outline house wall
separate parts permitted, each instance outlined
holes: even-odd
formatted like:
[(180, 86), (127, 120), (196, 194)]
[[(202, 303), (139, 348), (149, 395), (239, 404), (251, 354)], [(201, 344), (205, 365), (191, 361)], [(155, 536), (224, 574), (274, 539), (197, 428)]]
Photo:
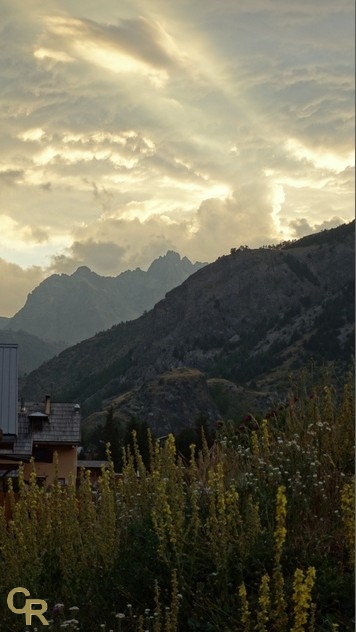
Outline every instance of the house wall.
[[(9, 494), (7, 494), (1, 491), (0, 494), (0, 507), (4, 506), (5, 514), (5, 521), (8, 522), (12, 517), (12, 511), (11, 500)], [(20, 494), (16, 493), (14, 495), (15, 502), (17, 502), (19, 495)]]
[[(56, 446), (55, 449), (58, 455), (58, 479), (65, 479), (65, 483), (69, 482), (70, 475), (72, 475), (74, 484), (75, 483), (77, 470), (77, 448), (70, 446)], [(51, 485), (54, 483), (55, 475), (55, 463), (47, 463), (35, 462), (36, 475), (39, 477), (46, 477), (45, 486)], [(28, 480), (33, 468), (32, 463), (26, 463), (24, 466), (24, 476), (25, 480)]]

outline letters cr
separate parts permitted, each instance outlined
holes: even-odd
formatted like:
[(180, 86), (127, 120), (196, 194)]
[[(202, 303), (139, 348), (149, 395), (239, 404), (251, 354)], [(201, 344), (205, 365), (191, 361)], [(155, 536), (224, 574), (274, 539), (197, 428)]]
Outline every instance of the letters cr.
[[(13, 613), (18, 614), (25, 614), (26, 625), (31, 625), (31, 621), (34, 616), (39, 618), (43, 625), (49, 625), (49, 623), (43, 615), (44, 612), (46, 612), (48, 607), (46, 602), (41, 599), (36, 599), (30, 598), (30, 592), (26, 588), (20, 587), (16, 587), (9, 592), (7, 599), (7, 604), (9, 608)], [(25, 605), (21, 608), (15, 608), (13, 601), (15, 593), (23, 593), (26, 597), (25, 601)], [(41, 607), (39, 608), (32, 608), (33, 605)]]

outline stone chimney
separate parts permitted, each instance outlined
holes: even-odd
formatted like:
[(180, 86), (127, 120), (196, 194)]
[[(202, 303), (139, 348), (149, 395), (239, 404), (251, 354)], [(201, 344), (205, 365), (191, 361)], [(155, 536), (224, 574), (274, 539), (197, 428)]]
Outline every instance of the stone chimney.
[(44, 409), (45, 414), (49, 416), (51, 413), (51, 399), (50, 395), (46, 395), (45, 398), (45, 411)]

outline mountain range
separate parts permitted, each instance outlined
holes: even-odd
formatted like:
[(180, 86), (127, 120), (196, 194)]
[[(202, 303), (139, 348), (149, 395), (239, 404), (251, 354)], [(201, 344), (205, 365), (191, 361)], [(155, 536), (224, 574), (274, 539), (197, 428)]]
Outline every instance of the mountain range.
[(153, 261), (146, 272), (138, 268), (126, 271), (115, 277), (100, 276), (85, 266), (79, 267), (72, 275), (62, 274), (53, 274), (40, 283), (28, 296), (25, 304), (13, 317), (0, 319), (0, 341), (19, 342), (20, 372), (28, 372), (65, 348), (92, 336), (120, 322), (136, 319), (146, 310), (152, 309), (155, 303), (164, 297), (167, 291), (180, 284), (190, 275), (206, 264), (198, 262), (193, 264), (186, 256), (182, 258), (177, 252), (169, 251), (165, 255), (159, 257)]
[[(42, 398), (49, 392), (57, 400), (80, 401), (85, 415), (94, 412), (114, 401), (118, 411), (124, 407), (127, 414), (149, 422), (155, 419), (155, 429), (158, 433), (170, 427), (169, 415), (174, 414), (178, 401), (184, 418), (184, 391), (190, 391), (190, 401), (195, 400), (191, 390), (178, 388), (176, 396), (172, 390), (172, 378), (186, 379), (190, 369), (201, 391), (202, 382), (196, 371), (202, 373), (204, 380), (221, 379), (225, 390), (233, 390), (237, 386), (269, 394), (288, 387), (288, 373), (305, 365), (312, 359), (317, 363), (333, 362), (345, 368), (354, 353), (354, 262), (355, 222), (330, 230), (310, 235), (298, 241), (257, 249), (239, 248), (198, 270), (180, 285), (172, 290), (149, 311), (135, 320), (119, 324), (67, 349), (28, 375), (21, 385), (22, 394), (27, 398)], [(213, 419), (219, 413), (211, 406), (209, 416)], [(170, 393), (163, 387), (170, 377)], [(194, 423), (188, 414), (183, 423)], [(149, 385), (157, 389), (154, 399)]]

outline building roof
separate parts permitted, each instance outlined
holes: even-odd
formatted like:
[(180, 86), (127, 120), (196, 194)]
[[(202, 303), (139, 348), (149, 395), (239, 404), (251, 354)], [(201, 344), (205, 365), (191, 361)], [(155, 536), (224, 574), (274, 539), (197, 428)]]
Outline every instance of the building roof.
[(31, 402), (33, 403), (27, 403), (21, 408), (26, 408), (24, 412), (19, 411), (19, 437), (24, 437), (29, 430), (29, 422), (28, 417), (37, 416), (39, 412), (43, 414), (43, 430), (30, 432), (35, 443), (57, 443), (80, 444), (80, 423), (81, 417), (80, 413), (73, 403), (51, 403), (50, 415), (44, 415), (44, 404), (40, 404)]
[(91, 460), (79, 459), (77, 462), (77, 468), (79, 469), (83, 467), (83, 468), (88, 469), (97, 469), (102, 467), (103, 465), (106, 469), (109, 465), (109, 461), (105, 460)]
[[(44, 404), (35, 402), (27, 403), (22, 402), (18, 410), (18, 431), (11, 450), (0, 450), (0, 459), (7, 454), (19, 455), (24, 457), (32, 455), (33, 444), (57, 446), (58, 445), (79, 445), (80, 441), (80, 424), (81, 418), (80, 411), (76, 405), (71, 403), (51, 403), (49, 415), (44, 413)], [(32, 427), (31, 419), (42, 420), (42, 430), (37, 429)]]

